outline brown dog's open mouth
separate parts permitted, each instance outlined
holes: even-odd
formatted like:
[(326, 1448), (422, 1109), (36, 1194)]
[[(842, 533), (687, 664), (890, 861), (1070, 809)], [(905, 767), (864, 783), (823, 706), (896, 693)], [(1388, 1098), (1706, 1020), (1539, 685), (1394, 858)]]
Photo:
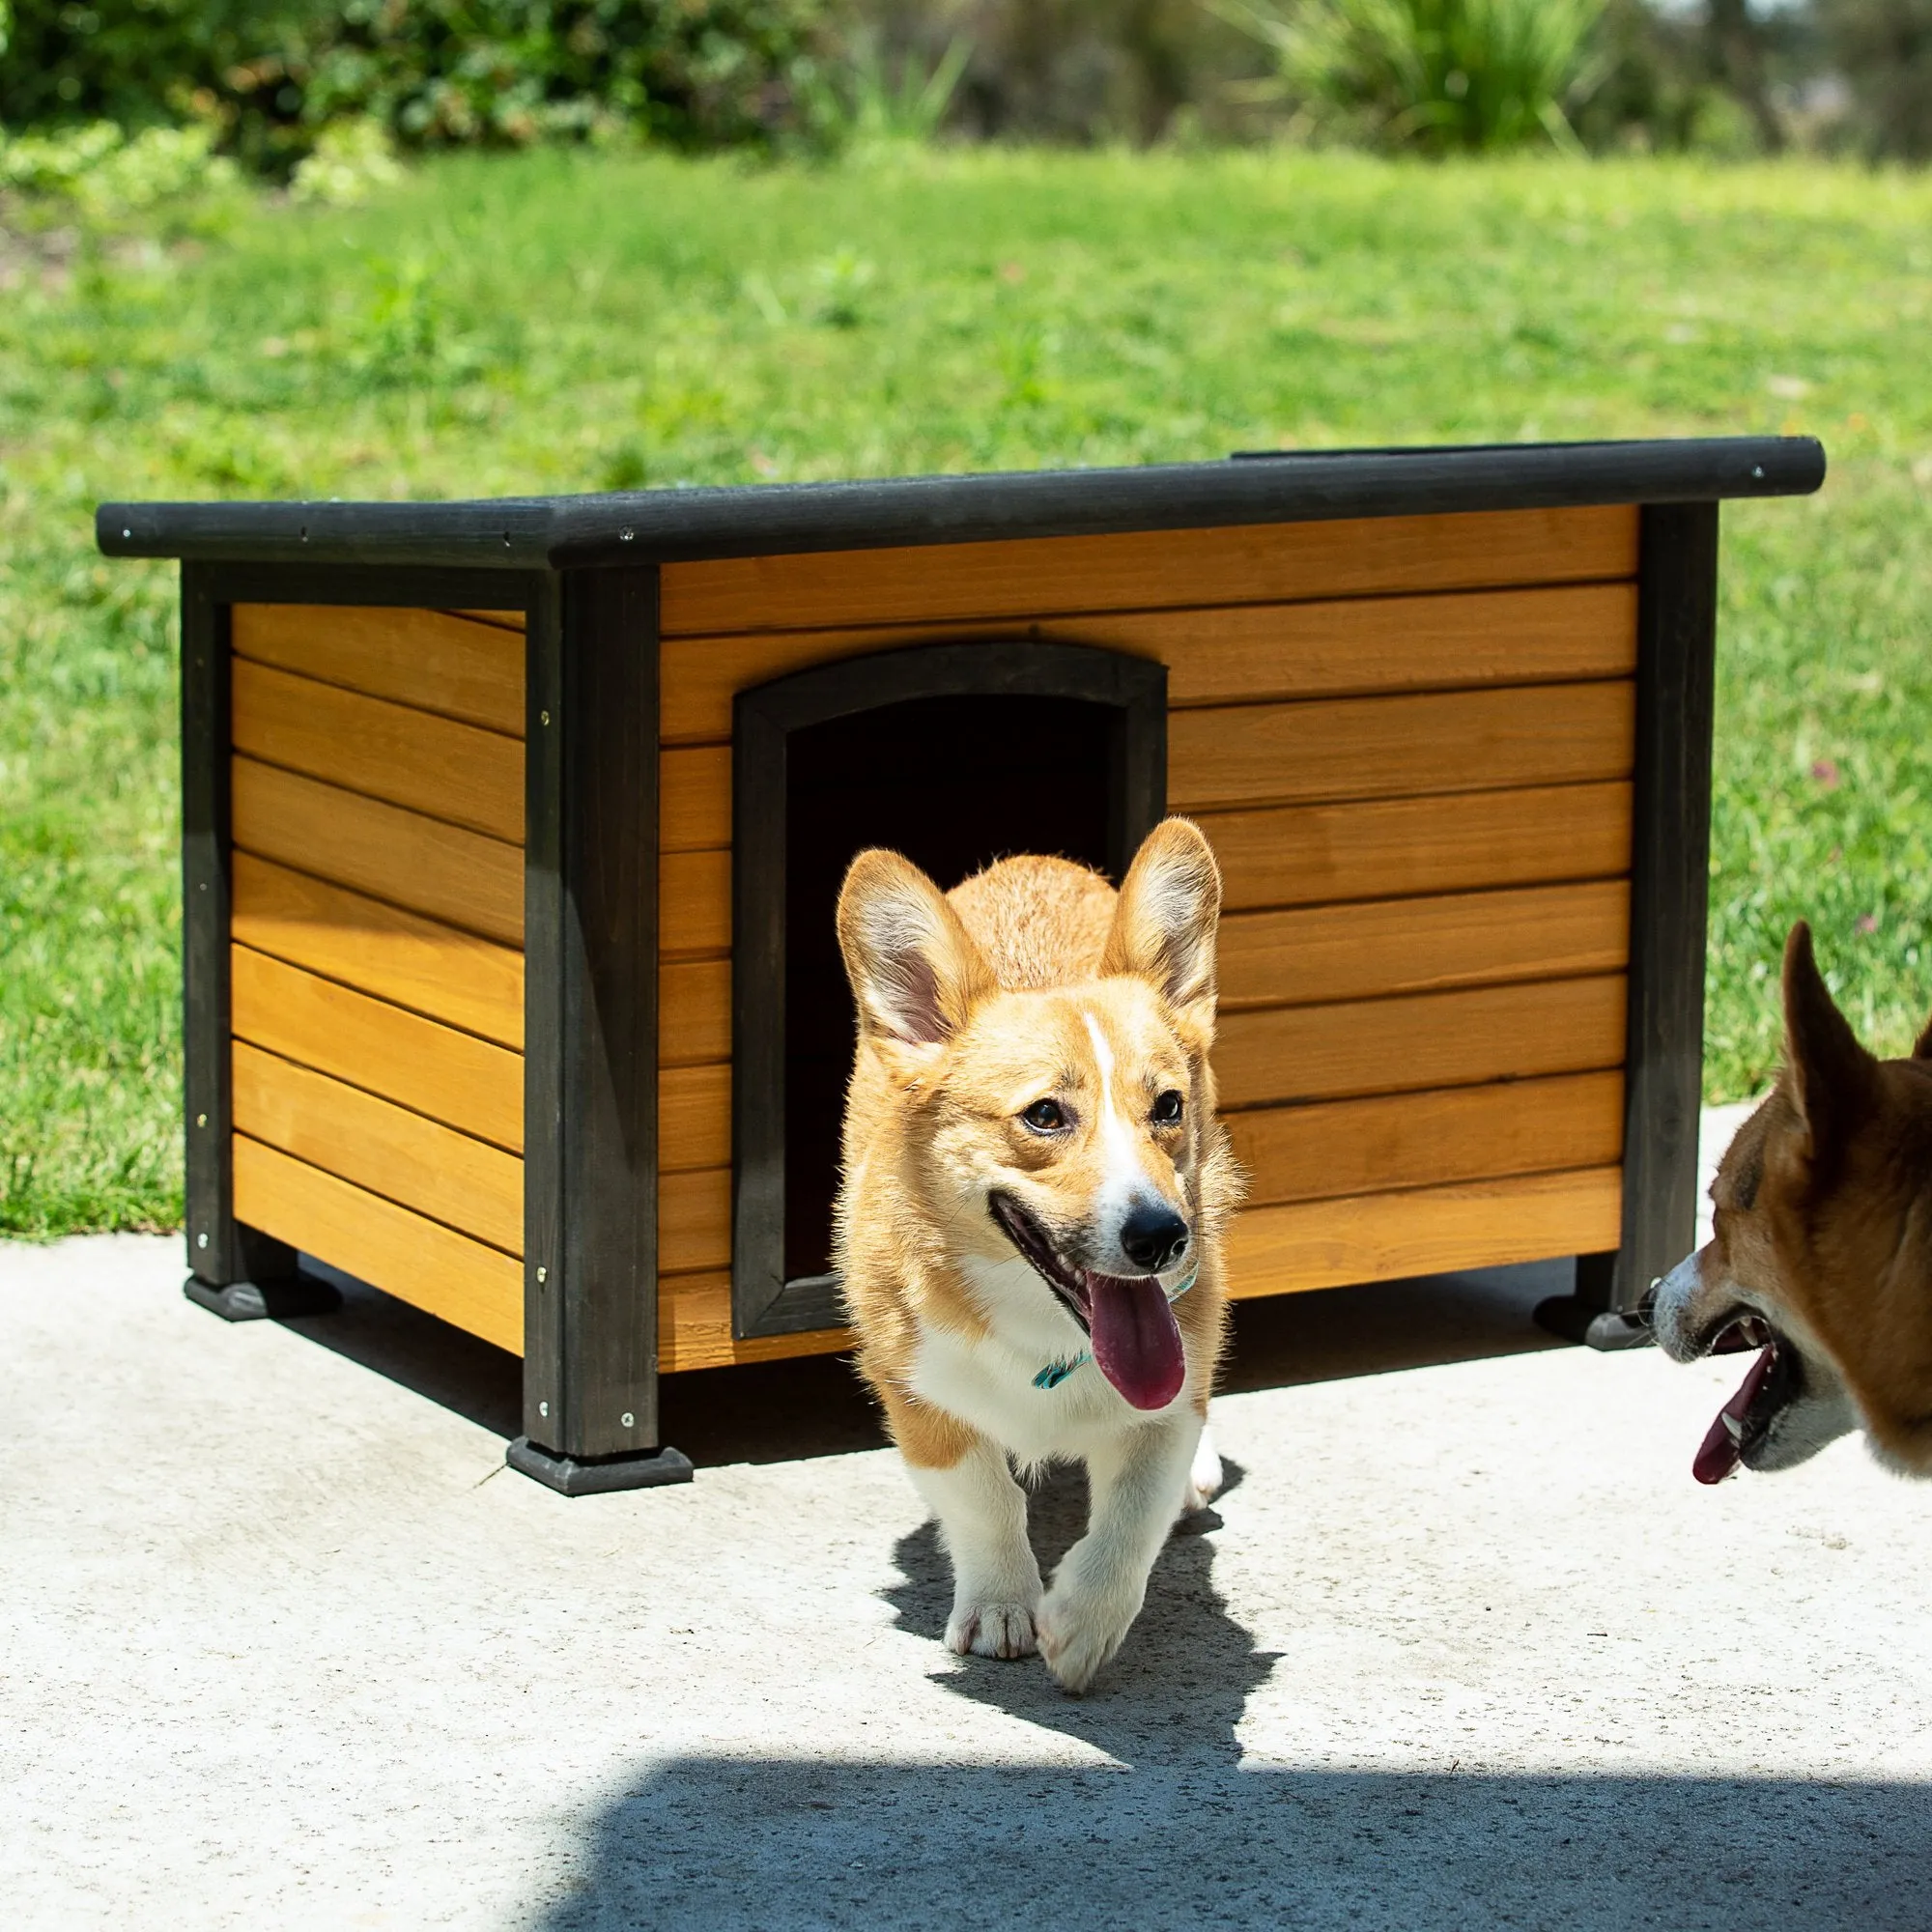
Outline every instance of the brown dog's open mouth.
[(1089, 1335), (1095, 1365), (1121, 1395), (1138, 1409), (1163, 1409), (1179, 1394), (1185, 1378), (1185, 1362), (1179, 1333), (1165, 1291), (1157, 1276), (1115, 1277), (1073, 1266), (1063, 1260), (1037, 1219), (1010, 1195), (996, 1191), (988, 1196), (989, 1211), (1004, 1233)]
[(1759, 1351), (1741, 1387), (1718, 1413), (1693, 1461), (1693, 1475), (1701, 1484), (1718, 1484), (1733, 1474), (1765, 1439), (1777, 1415), (1800, 1392), (1802, 1378), (1795, 1349), (1757, 1315), (1739, 1313), (1715, 1331), (1708, 1354)]

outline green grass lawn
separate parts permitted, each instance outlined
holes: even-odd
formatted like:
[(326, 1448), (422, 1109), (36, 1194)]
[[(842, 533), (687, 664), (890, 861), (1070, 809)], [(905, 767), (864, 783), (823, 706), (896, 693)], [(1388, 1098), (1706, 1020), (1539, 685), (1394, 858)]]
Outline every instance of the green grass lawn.
[(1807, 167), (1529, 161), (1424, 168), (1348, 156), (968, 155), (827, 172), (562, 155), (438, 163), (367, 209), (328, 213), (236, 201), (82, 243), (59, 271), (26, 243), (0, 255), (0, 1231), (172, 1224), (178, 1216), (173, 569), (98, 559), (89, 513), (103, 497), (436, 497), (1219, 457), (1232, 447), (1804, 430), (1824, 438), (1834, 468), (1822, 497), (1726, 511), (1707, 1089), (1714, 1098), (1751, 1093), (1776, 1063), (1775, 965), (1790, 919), (1811, 916), (1832, 981), (1873, 1044), (1901, 1052), (1932, 1001), (1926, 878), (1932, 813), (1932, 181)]

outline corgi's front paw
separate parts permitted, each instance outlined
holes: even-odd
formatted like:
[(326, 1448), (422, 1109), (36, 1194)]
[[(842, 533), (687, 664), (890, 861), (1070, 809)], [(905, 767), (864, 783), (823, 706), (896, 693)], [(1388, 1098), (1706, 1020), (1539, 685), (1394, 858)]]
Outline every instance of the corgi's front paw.
[(1183, 1514), (1206, 1509), (1222, 1488), (1224, 1477), (1222, 1464), (1209, 1432), (1204, 1428), (1195, 1451), (1189, 1470), (1188, 1486)]
[(1077, 1580), (1057, 1581), (1040, 1607), (1037, 1634), (1040, 1652), (1057, 1682), (1071, 1694), (1084, 1693), (1099, 1670), (1117, 1653), (1140, 1608), (1140, 1597), (1126, 1597), (1116, 1591), (1084, 1589)]
[(1007, 1602), (956, 1605), (948, 1625), (945, 1640), (949, 1648), (960, 1656), (971, 1654), (1012, 1661), (1033, 1655), (1037, 1649), (1036, 1609), (1032, 1605)]

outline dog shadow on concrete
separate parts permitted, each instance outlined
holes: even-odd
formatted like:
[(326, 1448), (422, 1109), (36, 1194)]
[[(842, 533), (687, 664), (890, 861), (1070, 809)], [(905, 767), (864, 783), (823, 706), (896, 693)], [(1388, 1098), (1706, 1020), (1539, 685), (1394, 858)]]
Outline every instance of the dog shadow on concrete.
[[(1274, 1661), (1230, 1614), (1211, 1576), (1219, 1513), (1211, 1509), (1182, 1519), (1154, 1565), (1145, 1605), (1122, 1648), (1083, 1698), (1065, 1694), (1040, 1662), (952, 1657), (942, 1645), (952, 1595), (952, 1569), (933, 1520), (901, 1537), (894, 1552), (901, 1579), (883, 1592), (902, 1628), (933, 1644), (935, 1680), (952, 1693), (1036, 1726), (1080, 1740), (1123, 1765), (1233, 1762), (1238, 1758), (1237, 1725), (1249, 1696), (1266, 1678)], [(1030, 1492), (1030, 1528), (1043, 1576), (1048, 1578), (1088, 1524), (1089, 1501), (1084, 1470), (1060, 1464)], [(1222, 1501), (1238, 1487), (1243, 1471), (1228, 1462)]]

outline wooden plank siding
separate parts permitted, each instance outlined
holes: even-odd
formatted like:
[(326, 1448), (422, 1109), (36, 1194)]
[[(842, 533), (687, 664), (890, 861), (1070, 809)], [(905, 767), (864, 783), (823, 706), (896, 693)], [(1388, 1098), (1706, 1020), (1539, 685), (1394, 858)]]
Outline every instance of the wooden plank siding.
[(1033, 617), (1024, 622), (961, 619), (907, 624), (667, 639), (663, 648), (663, 743), (673, 747), (729, 742), (734, 694), (788, 672), (848, 657), (919, 643), (1010, 639), (1085, 643), (1155, 659), (1168, 666), (1170, 707), (1632, 676), (1634, 670), (1635, 585), (1621, 581), (1514, 590), (1153, 611), (1103, 611)]
[[(735, 691), (814, 664), (929, 641), (1025, 638), (1084, 642), (1159, 659), (1170, 671), (1170, 807), (1198, 816), (1225, 868), (1219, 1072), (1231, 1131), (1254, 1179), (1235, 1244), (1237, 1292), (1273, 1292), (1614, 1244), (1619, 1192), (1635, 673), (1635, 512), (1618, 509), (958, 546), (667, 566), (662, 582), (660, 1260), (681, 1362), (751, 1359), (729, 1337), (730, 722)], [(836, 1348), (844, 1338), (829, 1330), (788, 1346)]]
[(517, 1156), (357, 1088), (237, 1039), (232, 1050), (235, 1130), (518, 1257), (523, 1253), (523, 1163)]
[(246, 1223), (515, 1353), (523, 1347), (523, 1268), (520, 1260), (240, 1132), (233, 1139), (235, 1212)]
[(1633, 579), (1636, 572), (1638, 518), (1634, 506), (1612, 506), (1255, 526), (762, 556), (668, 565), (662, 575), (660, 632), (666, 638), (754, 631), (1199, 607), (1206, 587), (1217, 605)]
[[(1255, 1185), (1232, 1240), (1236, 1293), (1279, 1292), (1616, 1243), (1633, 763), (1637, 513), (1613, 507), (1054, 539), (673, 564), (662, 570), (659, 948), (660, 1351), (667, 1372), (841, 1348), (838, 1330), (740, 1343), (730, 1336), (730, 711), (734, 692), (810, 664), (939, 639), (1027, 638), (1093, 643), (1162, 661), (1170, 673), (1170, 806), (1199, 815), (1225, 867), (1220, 1073), (1231, 1130)], [(511, 1349), (522, 1348), (523, 654), (522, 613), (241, 606), (234, 631), (236, 1176), (243, 1218)]]
[(522, 846), (237, 754), (231, 763), (233, 842), (243, 851), (521, 949), (524, 925), (524, 867)]
[(520, 612), (512, 630), (451, 613), (393, 607), (327, 607), (242, 604), (233, 607), (230, 642), (236, 657), (520, 738), (524, 732), (525, 652)]
[(1356, 1000), (1504, 981), (1554, 980), (1619, 971), (1629, 957), (1630, 908), (1628, 880), (1615, 879), (1577, 884), (1230, 915), (1221, 925), (1218, 957), (1221, 1012), (1227, 1015), (1257, 1008)]
[(523, 1348), (524, 958), (523, 622), (409, 609), (242, 605), (233, 610), (231, 1025), (237, 1204), (242, 1219), (501, 1346)]
[[(1589, 683), (1221, 707), (1170, 714), (1168, 806), (1190, 814), (1247, 806), (1312, 804), (1628, 781), (1634, 760), (1634, 685), (1623, 679)], [(660, 758), (661, 849), (666, 855), (724, 849), (730, 844), (731, 755), (728, 746), (665, 752)]]
[(238, 658), (233, 661), (232, 692), (234, 749), (281, 767), (519, 844), (524, 837), (524, 748), (522, 739)]
[(237, 1039), (344, 1081), (517, 1155), (524, 1146), (524, 1067), (520, 1053), (431, 1020), (376, 997), (238, 945), (231, 949), (232, 1027)]
[(524, 1034), (524, 959), (521, 952), (237, 850), (233, 859), (233, 938), (250, 949), (373, 995), (426, 1017), (521, 1051)]
[(1238, 1214), (1229, 1235), (1228, 1260), (1231, 1293), (1236, 1298), (1292, 1291), (1305, 1291), (1543, 1259), (1570, 1252), (1598, 1252), (1614, 1248), (1620, 1236), (1621, 1169), (1610, 1166), (1569, 1173), (1523, 1177), (1456, 1186), (1253, 1208)]

